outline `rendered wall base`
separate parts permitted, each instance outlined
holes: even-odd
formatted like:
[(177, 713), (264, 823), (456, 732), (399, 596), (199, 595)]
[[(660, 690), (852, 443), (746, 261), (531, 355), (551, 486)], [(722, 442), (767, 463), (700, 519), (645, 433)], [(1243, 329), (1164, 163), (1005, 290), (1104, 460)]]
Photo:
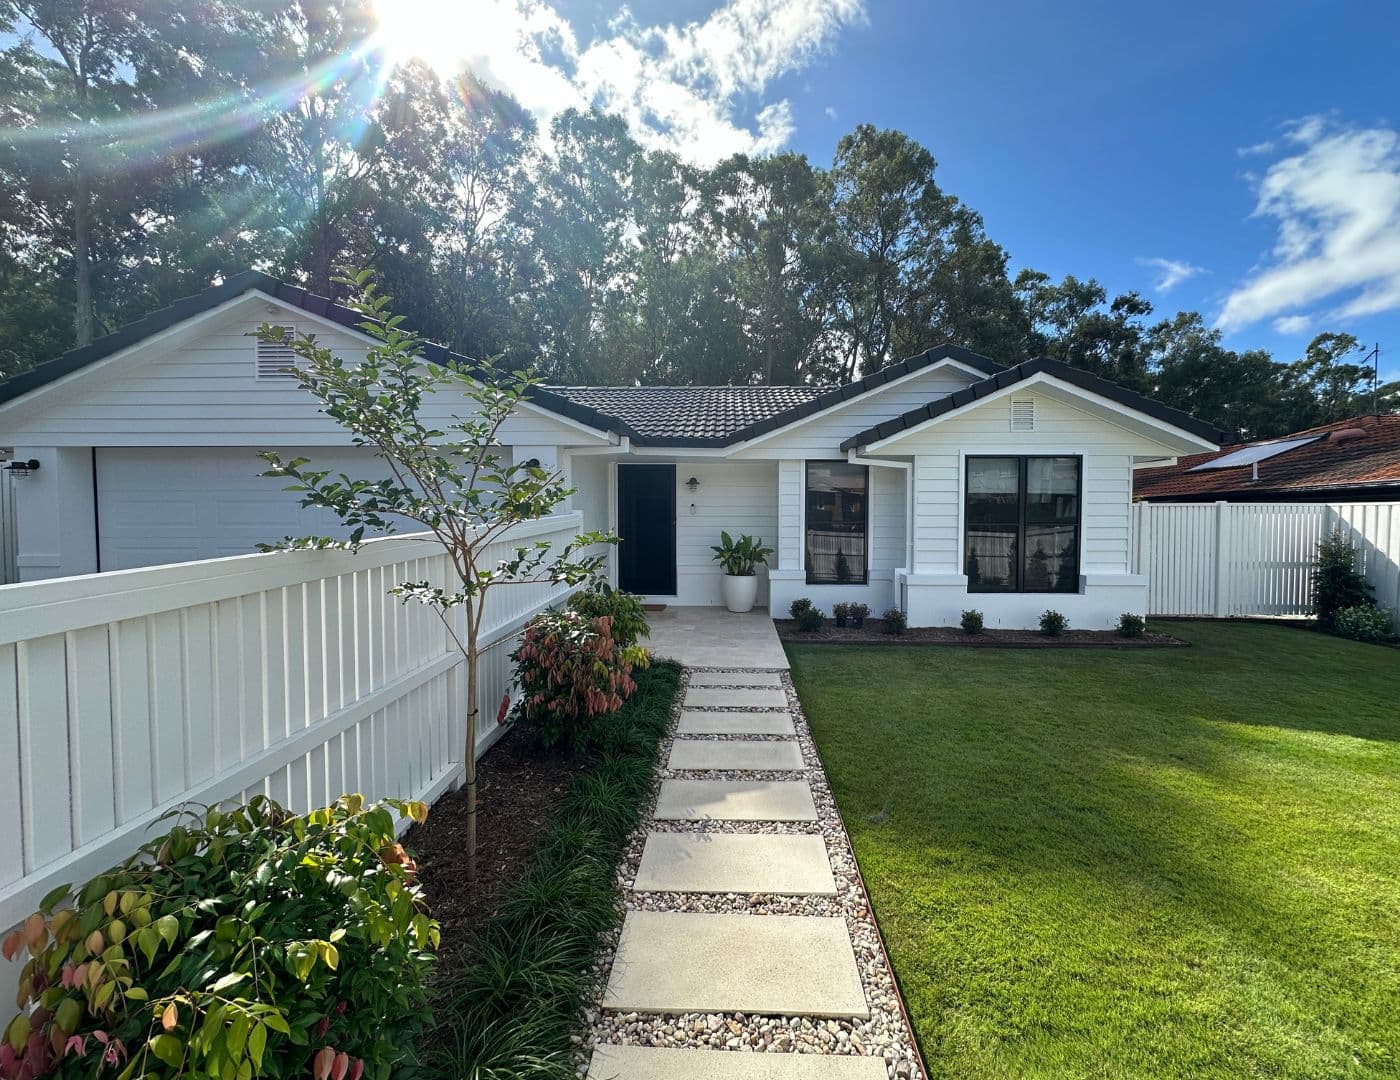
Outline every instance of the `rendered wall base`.
[(807, 584), (805, 570), (780, 570), (769, 571), (769, 609), (772, 616), (781, 619), (788, 618), (791, 601), (804, 597), (809, 598), (825, 615), (830, 616), (832, 604), (861, 602), (867, 604), (873, 617), (878, 617), (883, 611), (896, 604), (894, 577), (895, 571), (872, 569), (868, 585), (825, 585)]
[(1122, 613), (1145, 614), (1147, 602), (1147, 577), (1138, 575), (1083, 575), (1079, 593), (999, 593), (968, 592), (966, 575), (911, 574), (905, 577), (906, 610), (910, 626), (957, 626), (965, 609), (982, 611), (987, 628), (1014, 629), (1038, 628), (1040, 616), (1049, 608), (1058, 611), (1066, 617), (1071, 628), (1099, 630), (1116, 628)]

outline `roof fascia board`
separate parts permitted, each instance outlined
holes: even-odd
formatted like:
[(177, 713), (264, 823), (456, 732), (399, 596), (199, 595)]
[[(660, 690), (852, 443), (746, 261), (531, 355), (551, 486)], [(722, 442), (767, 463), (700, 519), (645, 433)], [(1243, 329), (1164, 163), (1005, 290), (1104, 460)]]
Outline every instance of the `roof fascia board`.
[(779, 427), (727, 447), (727, 454), (736, 454), (742, 451), (755, 448), (766, 442), (799, 429), (811, 422), (837, 415), (842, 410), (876, 393), (897, 387), (907, 382), (946, 367), (953, 367), (979, 381), (987, 377), (987, 373), (979, 371), (960, 361), (945, 356), (896, 378), (876, 385), (835, 402), (824, 408), (795, 419)]
[[(1014, 394), (1038, 387), (1052, 388), (1073, 399), (1105, 408), (1111, 413), (1130, 418), (1146, 427), (1169, 435), (1195, 449), (1182, 452), (1198, 452), (1217, 448), (1216, 444), (1136, 409), (1059, 379), (1047, 372), (1037, 372), (1031, 376), (1003, 387), (889, 436), (855, 448), (862, 453), (880, 452), (895, 444), (912, 437), (938, 424)], [(1105, 418), (1104, 423), (1110, 423), (1140, 437), (1141, 433)]]

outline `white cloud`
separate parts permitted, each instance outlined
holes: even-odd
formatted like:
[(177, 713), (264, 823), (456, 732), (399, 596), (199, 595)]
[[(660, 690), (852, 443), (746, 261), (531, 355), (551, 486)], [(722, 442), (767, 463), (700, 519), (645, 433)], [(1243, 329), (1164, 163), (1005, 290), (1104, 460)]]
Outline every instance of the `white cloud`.
[(1154, 283), (1155, 290), (1162, 293), (1168, 292), (1184, 281), (1205, 272), (1203, 268), (1181, 260), (1176, 260), (1160, 257), (1136, 259), (1139, 265), (1156, 269), (1159, 273)]
[(1330, 318), (1346, 319), (1400, 308), (1400, 133), (1386, 127), (1360, 128), (1340, 126), (1327, 118), (1314, 116), (1298, 122), (1286, 133), (1291, 154), (1273, 163), (1257, 181), (1258, 198), (1253, 216), (1273, 219), (1278, 233), (1270, 257), (1227, 297), (1216, 324), (1230, 331), (1273, 317), (1299, 318), (1297, 309), (1326, 304)]
[(1287, 335), (1303, 333), (1312, 324), (1312, 319), (1309, 315), (1297, 314), (1295, 315), (1283, 316), (1274, 320), (1273, 327), (1278, 333)]
[(766, 153), (787, 145), (794, 131), (791, 103), (771, 92), (776, 80), (806, 68), (831, 49), (842, 31), (865, 20), (865, 0), (724, 0), (705, 18), (689, 22), (642, 25), (625, 6), (593, 40), (584, 42), (553, 0), (483, 0), (473, 5), (472, 25), (460, 58), (488, 81), (511, 92), (544, 123), (563, 108), (594, 105), (625, 116), (638, 139), (648, 146), (671, 149), (704, 165), (736, 152)]
[(1261, 156), (1273, 153), (1276, 148), (1276, 143), (1270, 139), (1244, 147), (1238, 148), (1236, 153), (1241, 157)]
[(828, 119), (834, 121), (838, 119), (838, 114), (836, 109), (832, 106), (827, 105), (824, 110), (824, 113)]

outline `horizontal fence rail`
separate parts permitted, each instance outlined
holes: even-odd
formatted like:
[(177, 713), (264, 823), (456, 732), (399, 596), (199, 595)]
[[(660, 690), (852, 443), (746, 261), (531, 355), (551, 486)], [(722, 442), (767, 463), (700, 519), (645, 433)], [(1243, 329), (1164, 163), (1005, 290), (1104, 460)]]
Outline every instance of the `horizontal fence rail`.
[[(435, 610), (388, 594), (400, 582), (425, 580), (452, 588), (452, 569), (440, 544), (419, 536), (367, 541), (357, 552), (307, 551), (241, 556), (0, 587), (0, 930), (25, 917), (56, 884), (82, 881), (135, 852), (159, 817), (173, 806), (267, 795), (302, 813), (348, 792), (431, 801), (461, 780), (467, 694), (461, 654)], [(569, 586), (524, 582), (495, 586), (487, 595), (480, 666), (478, 754), (499, 734), (495, 718), (511, 683), (510, 652), (526, 620), (569, 595)], [(487, 548), (488, 560), (506, 559), (522, 544), (567, 542), (578, 532), (582, 516), (574, 512), (520, 525)]]
[(1264, 616), (1301, 617), (1311, 615), (1311, 577), (1318, 541), (1340, 529), (1358, 552), (1358, 565), (1375, 589), (1375, 602), (1394, 611), (1400, 610), (1400, 503), (1138, 503), (1134, 507), (1136, 572), (1149, 576), (1149, 615), (1231, 617)]

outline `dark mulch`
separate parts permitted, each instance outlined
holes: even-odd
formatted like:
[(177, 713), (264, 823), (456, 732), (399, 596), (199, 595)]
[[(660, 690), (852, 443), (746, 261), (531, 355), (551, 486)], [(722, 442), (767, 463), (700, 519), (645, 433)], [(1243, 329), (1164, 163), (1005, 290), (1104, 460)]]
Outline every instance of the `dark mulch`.
[(427, 823), (411, 827), (403, 842), (418, 861), (420, 879), (433, 915), (442, 925), (442, 955), (447, 956), (464, 948), (511, 884), (518, 879), (529, 864), (552, 809), (567, 788), (573, 776), (588, 764), (584, 757), (540, 756), (523, 730), (515, 729), (507, 732), (478, 762), (478, 873), (475, 881), (468, 881), (461, 846), (466, 811), (465, 788), (445, 796), (432, 806)]
[(774, 620), (781, 640), (798, 644), (910, 645), (1021, 648), (1143, 648), (1188, 646), (1189, 642), (1164, 633), (1150, 631), (1140, 638), (1126, 638), (1113, 631), (1067, 630), (1057, 637), (1050, 637), (1033, 630), (986, 629), (981, 635), (970, 635), (955, 627), (908, 628), (903, 635), (885, 634), (882, 620), (868, 618), (862, 628), (849, 627), (839, 628), (829, 619), (819, 631), (808, 633), (797, 631), (794, 620)]

